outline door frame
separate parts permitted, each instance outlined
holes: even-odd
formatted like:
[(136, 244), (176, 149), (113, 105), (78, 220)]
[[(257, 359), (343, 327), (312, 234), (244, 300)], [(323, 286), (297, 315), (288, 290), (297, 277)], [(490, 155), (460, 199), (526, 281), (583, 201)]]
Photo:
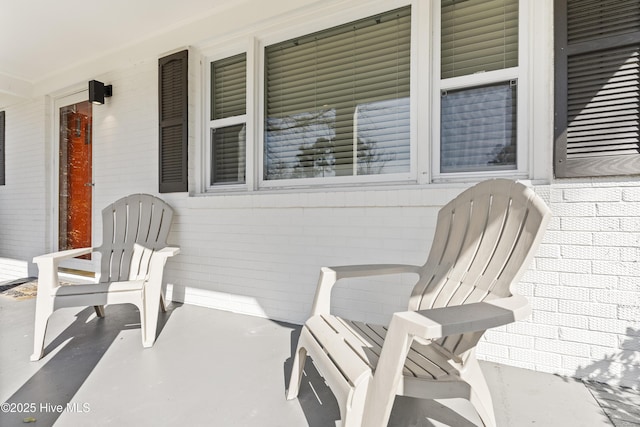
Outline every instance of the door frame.
[[(59, 156), (60, 150), (60, 108), (81, 102), (88, 101), (88, 88), (78, 89), (59, 94), (53, 97), (52, 108), (52, 120), (53, 124), (52, 133), (52, 145), (50, 153), (52, 158), (51, 181), (50, 191), (51, 191), (51, 217), (50, 228), (51, 244), (52, 251), (59, 251), (59, 235), (60, 205), (59, 201), (60, 185), (60, 160)], [(75, 259), (76, 258), (62, 261), (60, 266), (67, 269), (76, 270), (83, 272), (90, 272), (95, 273), (97, 270), (95, 256), (91, 260)], [(94, 197), (92, 194), (91, 219), (91, 244), (94, 245), (95, 231), (95, 216)], [(93, 183), (93, 168), (94, 162), (92, 153), (92, 165), (91, 170)], [(92, 136), (92, 151), (93, 149), (93, 135)], [(91, 127), (93, 133), (93, 124)]]

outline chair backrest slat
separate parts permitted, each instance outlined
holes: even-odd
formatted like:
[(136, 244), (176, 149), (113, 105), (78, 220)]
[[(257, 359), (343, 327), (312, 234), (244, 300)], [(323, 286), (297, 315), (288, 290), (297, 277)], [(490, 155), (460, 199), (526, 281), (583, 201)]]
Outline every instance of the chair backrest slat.
[[(514, 209), (510, 207), (507, 211), (507, 216), (503, 225), (500, 230), (496, 247), (486, 268), (475, 284), (475, 287), (480, 289), (488, 293), (493, 293), (498, 297), (505, 297), (510, 295), (510, 291), (509, 287), (513, 274), (508, 281), (499, 282), (504, 285), (499, 287), (497, 281), (501, 276), (507, 263), (512, 256), (514, 251), (523, 243), (520, 239), (523, 225), (527, 213), (525, 209)], [(524, 261), (520, 259), (520, 264)]]
[(102, 212), (103, 224), (103, 243), (97, 250), (102, 254), (100, 282), (109, 282), (142, 277), (146, 274), (144, 260), (148, 259), (149, 253), (138, 254), (132, 264), (132, 259), (134, 255), (134, 245), (137, 243), (151, 250), (157, 250), (165, 247), (173, 215), (173, 211), (170, 206), (160, 199), (146, 194), (135, 194), (123, 198), (106, 207)]
[(125, 233), (126, 233), (126, 237), (125, 241), (128, 246), (134, 244), (138, 239), (139, 230), (141, 226), (140, 221), (140, 217), (141, 203), (130, 202), (126, 202), (123, 199), (123, 203), (127, 210), (126, 219), (127, 221)]
[(481, 300), (484, 293), (476, 290), (476, 286), (485, 292), (490, 286), (483, 287), (479, 283), (486, 277), (486, 272), (489, 266), (496, 257), (496, 252), (501, 241), (505, 225), (507, 221), (509, 206), (509, 198), (505, 197), (485, 195), (474, 200), (474, 206), (482, 207), (482, 220), (476, 223), (477, 230), (474, 237), (478, 242), (475, 256), (471, 263), (467, 266), (464, 279), (466, 285), (473, 288), (471, 294), (464, 300), (457, 303), (469, 302)]
[[(162, 217), (155, 214), (158, 212), (154, 212), (154, 203), (146, 203), (140, 207), (140, 220), (138, 232), (138, 241), (146, 243), (153, 242), (156, 238), (150, 238), (152, 228), (153, 229), (158, 230), (158, 225)], [(155, 223), (151, 223), (155, 220), (153, 219), (157, 219)]]

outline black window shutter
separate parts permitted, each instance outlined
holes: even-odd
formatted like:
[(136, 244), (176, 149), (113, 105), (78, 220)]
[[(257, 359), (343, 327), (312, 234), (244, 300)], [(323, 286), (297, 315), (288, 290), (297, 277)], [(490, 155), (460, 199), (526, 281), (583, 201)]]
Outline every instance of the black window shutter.
[(560, 177), (581, 177), (640, 174), (640, 10), (637, 0), (555, 0), (555, 176)]
[(187, 168), (188, 138), (188, 51), (184, 50), (159, 59), (159, 181), (159, 193), (180, 192), (188, 191)]
[(5, 176), (5, 111), (0, 111), (0, 185), (6, 185)]

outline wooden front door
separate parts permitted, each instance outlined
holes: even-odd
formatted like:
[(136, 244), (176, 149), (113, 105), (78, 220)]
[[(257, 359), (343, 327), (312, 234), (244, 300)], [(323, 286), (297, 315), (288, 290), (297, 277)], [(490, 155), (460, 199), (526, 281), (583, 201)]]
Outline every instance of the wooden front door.
[(60, 125), (59, 170), (59, 250), (87, 247), (92, 246), (91, 241), (92, 193), (93, 187), (92, 178), (92, 106), (87, 100), (69, 105), (59, 108)]

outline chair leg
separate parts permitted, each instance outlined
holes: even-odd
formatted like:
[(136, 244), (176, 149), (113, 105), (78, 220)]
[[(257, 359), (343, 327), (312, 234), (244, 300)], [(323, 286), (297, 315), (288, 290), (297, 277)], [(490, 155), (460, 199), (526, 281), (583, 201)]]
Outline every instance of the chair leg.
[(363, 425), (370, 427), (385, 427), (388, 423), (395, 398), (398, 385), (403, 372), (403, 367), (411, 346), (413, 338), (407, 333), (405, 324), (401, 313), (395, 313), (390, 323), (371, 384), (367, 386), (366, 399), (363, 408)]
[[(338, 398), (338, 405), (342, 422), (338, 424), (344, 427), (361, 427), (367, 424), (363, 424), (363, 416), (370, 375), (365, 378), (361, 378), (355, 385), (351, 385), (350, 390), (344, 400)], [(294, 356), (288, 388), (286, 395), (287, 400), (291, 400), (297, 397), (299, 392), (305, 364), (308, 352), (307, 348), (314, 348), (313, 345), (315, 339), (305, 325), (303, 326)], [(324, 381), (329, 381), (326, 377)]]
[(103, 318), (105, 317), (104, 306), (105, 305), (95, 305), (94, 308), (95, 312), (98, 317)]
[(33, 353), (30, 357), (30, 361), (36, 361), (41, 359), (44, 354), (44, 345), (45, 335), (50, 315), (53, 313), (53, 298), (46, 296), (37, 296), (36, 306), (34, 332), (34, 346)]
[(167, 305), (165, 297), (164, 292), (161, 291), (160, 294), (160, 308), (164, 314), (165, 313), (167, 312)]
[(158, 320), (159, 308), (161, 303), (159, 294), (152, 292), (150, 293), (148, 288), (142, 304), (142, 308), (140, 310), (143, 347), (147, 348), (152, 347), (155, 341)]
[(34, 347), (32, 355), (30, 357), (30, 361), (38, 361), (43, 357), (44, 353), (44, 344), (45, 334), (48, 322), (48, 316), (47, 318), (41, 319), (36, 320), (34, 335)]
[(470, 391), (469, 400), (482, 420), (484, 426), (491, 427), (496, 427), (496, 421), (490, 391), (475, 355), (472, 354), (465, 364), (465, 371), (461, 377), (470, 385)]
[(297, 346), (294, 356), (289, 385), (286, 395), (286, 399), (291, 400), (297, 397), (298, 395), (303, 373), (305, 362), (306, 362), (307, 352), (304, 346), (308, 332), (305, 326), (303, 326)]
[(144, 288), (143, 295), (142, 307), (140, 310), (143, 347), (148, 348), (152, 347), (155, 342), (157, 329), (159, 309), (166, 313), (166, 306), (165, 297), (159, 284), (148, 282)]
[[(357, 427), (366, 426), (370, 425), (364, 422), (366, 406), (366, 396), (368, 391), (369, 381), (367, 380), (356, 385), (352, 388), (347, 398), (347, 403), (340, 405), (342, 422), (342, 427)], [(386, 426), (387, 422), (383, 422), (380, 424)]]
[(148, 339), (148, 331), (146, 311), (146, 307), (144, 301), (139, 304), (135, 304), (138, 308), (140, 315), (140, 320), (141, 340), (143, 347), (147, 348), (153, 345), (147, 345)]

